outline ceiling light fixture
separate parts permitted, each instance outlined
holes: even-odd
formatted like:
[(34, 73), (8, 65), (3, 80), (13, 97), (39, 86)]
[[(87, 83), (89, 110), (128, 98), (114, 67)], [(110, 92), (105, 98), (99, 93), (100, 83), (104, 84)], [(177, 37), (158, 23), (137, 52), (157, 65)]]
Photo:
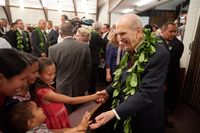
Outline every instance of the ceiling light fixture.
[(127, 9), (122, 10), (122, 13), (126, 14), (127, 13), (133, 12), (135, 10), (131, 8), (127, 8)]
[(137, 6), (143, 6), (148, 4), (152, 2), (153, 1), (155, 0), (141, 0), (138, 2), (134, 4)]

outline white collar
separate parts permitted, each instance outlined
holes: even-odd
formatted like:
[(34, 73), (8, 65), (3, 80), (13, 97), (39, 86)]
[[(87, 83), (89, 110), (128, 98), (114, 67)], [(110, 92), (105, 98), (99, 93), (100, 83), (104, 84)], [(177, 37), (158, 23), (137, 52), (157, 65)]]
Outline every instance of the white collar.
[(21, 35), (22, 33), (22, 29), (21, 31), (18, 27), (17, 29), (20, 33)]

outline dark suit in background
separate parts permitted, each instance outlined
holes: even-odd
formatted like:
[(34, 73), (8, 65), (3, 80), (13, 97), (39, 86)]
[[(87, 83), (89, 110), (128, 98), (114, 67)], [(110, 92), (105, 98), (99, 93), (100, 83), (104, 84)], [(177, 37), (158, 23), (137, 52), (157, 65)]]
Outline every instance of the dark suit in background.
[(167, 76), (166, 82), (167, 90), (166, 94), (167, 96), (167, 105), (169, 110), (172, 111), (175, 109), (177, 102), (177, 93), (179, 89), (178, 87), (179, 83), (179, 79), (180, 65), (180, 59), (182, 55), (184, 48), (184, 46), (182, 42), (175, 37), (172, 41), (170, 41), (168, 45), (170, 50), (170, 61)]
[[(17, 29), (16, 31), (11, 31), (11, 30), (5, 34), (8, 36), (12, 46), (13, 47), (24, 52), (30, 53), (32, 51), (30, 39), (29, 34), (27, 31), (20, 31), (23, 33), (19, 33), (21, 32)], [(22, 40), (23, 50), (19, 49), (18, 46), (18, 41), (17, 36), (18, 38), (17, 34), (19, 34), (19, 36)]]
[(89, 93), (95, 93), (96, 89), (97, 76), (97, 72), (99, 64), (101, 59), (104, 58), (105, 60), (105, 53), (102, 52), (104, 52), (106, 48), (106, 44), (105, 40), (102, 39), (100, 34), (96, 32), (92, 31), (94, 32), (91, 32), (91, 38), (89, 43), (90, 51), (91, 51), (92, 63), (91, 73), (90, 84)]
[(58, 40), (59, 33), (53, 29), (51, 29), (51, 30), (48, 34), (48, 39), (50, 47), (51, 46), (55, 44), (57, 44), (57, 38)]
[[(88, 45), (74, 40), (73, 39), (72, 37), (68, 38), (65, 38), (62, 42), (52, 46), (49, 49), (49, 56), (56, 65), (57, 69), (56, 84), (56, 89), (61, 93), (68, 96), (83, 96), (86, 91), (87, 91), (88, 87), (88, 81), (90, 73), (91, 62), (91, 58), (90, 51)], [(70, 107), (68, 111), (72, 111), (74, 109), (70, 110)]]
[(40, 37), (38, 31), (36, 31), (36, 28), (32, 33), (31, 38), (32, 43), (31, 41), (31, 43), (33, 47), (33, 55), (37, 56), (35, 57), (40, 57), (42, 53), (45, 53), (47, 56), (48, 51), (48, 47), (49, 47), (47, 36), (46, 37), (45, 33), (42, 33), (42, 35), (44, 45), (42, 49), (40, 45), (41, 42)]

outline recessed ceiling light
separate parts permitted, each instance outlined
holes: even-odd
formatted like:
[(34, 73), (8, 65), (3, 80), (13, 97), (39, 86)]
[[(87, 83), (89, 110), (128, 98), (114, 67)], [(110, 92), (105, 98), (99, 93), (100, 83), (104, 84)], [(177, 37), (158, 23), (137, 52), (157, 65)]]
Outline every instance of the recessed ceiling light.
[(138, 2), (134, 4), (137, 6), (143, 6), (148, 4), (152, 2), (153, 1), (155, 0), (141, 0)]
[(131, 8), (127, 8), (127, 9), (122, 10), (122, 13), (126, 14), (127, 13), (133, 12), (135, 10)]

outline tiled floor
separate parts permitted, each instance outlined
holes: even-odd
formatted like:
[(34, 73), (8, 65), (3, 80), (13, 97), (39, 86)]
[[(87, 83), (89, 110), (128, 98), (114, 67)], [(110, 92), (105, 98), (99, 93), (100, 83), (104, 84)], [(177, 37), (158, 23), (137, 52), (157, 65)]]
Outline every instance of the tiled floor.
[(181, 103), (179, 103), (175, 111), (169, 118), (170, 121), (174, 123), (175, 127), (173, 128), (166, 128), (166, 133), (200, 133), (200, 115), (195, 112), (192, 108), (185, 104)]

